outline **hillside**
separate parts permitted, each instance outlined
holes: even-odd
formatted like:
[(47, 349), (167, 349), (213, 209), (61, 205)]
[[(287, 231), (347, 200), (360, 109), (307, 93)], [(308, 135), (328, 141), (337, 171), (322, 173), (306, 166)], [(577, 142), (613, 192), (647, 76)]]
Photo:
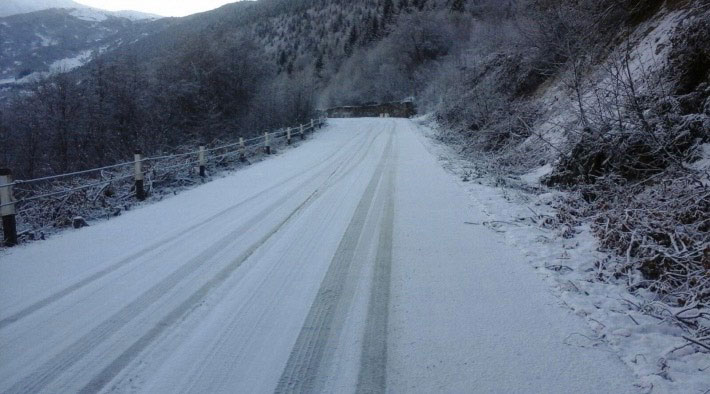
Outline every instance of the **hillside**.
[(59, 8), (43, 10), (0, 18), (0, 36), (4, 37), (0, 45), (0, 89), (9, 84), (20, 84), (39, 80), (48, 75), (71, 70), (88, 62), (94, 57), (129, 43), (160, 28), (163, 22), (159, 22), (152, 24), (148, 21), (131, 19), (117, 16), (113, 13), (94, 10), (87, 7), (73, 9)]
[(161, 16), (128, 10), (122, 11), (107, 11), (89, 7), (71, 0), (3, 0), (0, 4), (0, 18), (15, 15), (28, 13), (52, 9), (69, 9), (78, 10), (84, 14), (93, 14), (93, 18), (104, 18), (107, 16), (121, 17), (133, 20), (151, 19), (152, 20), (161, 18)]
[(76, 9), (86, 7), (71, 0), (3, 0), (0, 4), (0, 17), (4, 17), (12, 15), (20, 14), (56, 8), (64, 8), (68, 9), (72, 8)]
[[(249, 135), (260, 129), (292, 124), (312, 117), (318, 100), (315, 92), (323, 83), (313, 70), (321, 51), (334, 54), (332, 59), (321, 60), (330, 68), (337, 67), (338, 54), (351, 31), (348, 27), (358, 24), (390, 2), (356, 1), (339, 11), (332, 1), (309, 0), (305, 1), (268, 0), (256, 2), (236, 2), (212, 11), (181, 18), (167, 18), (152, 22), (132, 23), (109, 18), (101, 22), (76, 20), (64, 11), (45, 11), (56, 15), (60, 26), (63, 18), (69, 18), (78, 28), (114, 23), (127, 24), (124, 33), (107, 34), (97, 49), (111, 48), (95, 60), (69, 74), (61, 76), (61, 83), (50, 81), (14, 90), (39, 89), (36, 94), (28, 96), (18, 95), (8, 101), (1, 122), (14, 126), (4, 128), (8, 133), (21, 135), (26, 144), (6, 158), (19, 173), (37, 174), (60, 171), (92, 164), (72, 159), (80, 154), (67, 141), (79, 139), (83, 144), (104, 146), (108, 137), (115, 151), (101, 153), (93, 164), (106, 164), (119, 160), (138, 145), (147, 152), (158, 152), (195, 139), (215, 139)], [(319, 15), (310, 18), (311, 28), (290, 35), (291, 47), (264, 45), (264, 41), (283, 33), (282, 29), (289, 28), (306, 11)], [(308, 43), (348, 12), (355, 15), (318, 48)], [(24, 121), (29, 114), (22, 113), (31, 107), (45, 114), (44, 120), (33, 126)], [(26, 77), (34, 72), (15, 70), (17, 60), (8, 58), (7, 75)], [(41, 42), (33, 38), (18, 46), (30, 54)], [(61, 100), (75, 110), (57, 115), (57, 100)], [(67, 53), (37, 65), (49, 69), (56, 60), (68, 58)], [(354, 39), (350, 51), (374, 41)], [(24, 33), (20, 29), (17, 33), (39, 37), (34, 30)], [(9, 18), (32, 18), (36, 14), (25, 14)], [(54, 148), (63, 151), (57, 156), (49, 154)], [(56, 136), (56, 129), (66, 130), (66, 135)], [(269, 117), (259, 116), (260, 111), (271, 112)], [(106, 136), (95, 140), (88, 136), (98, 134)], [(60, 52), (51, 46), (41, 51)], [(25, 24), (35, 29), (41, 23)], [(72, 56), (90, 53), (85, 50)], [(301, 52), (294, 48), (310, 48)]]

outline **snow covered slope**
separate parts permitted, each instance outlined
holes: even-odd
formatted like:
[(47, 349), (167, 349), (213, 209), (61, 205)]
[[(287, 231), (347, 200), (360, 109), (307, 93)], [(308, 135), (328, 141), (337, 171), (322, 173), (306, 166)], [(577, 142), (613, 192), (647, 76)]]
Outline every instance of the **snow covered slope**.
[(71, 0), (2, 0), (0, 3), (0, 17), (26, 13), (48, 9), (55, 8), (81, 8), (86, 6), (84, 6)]
[(85, 13), (90, 13), (95, 17), (98, 15), (102, 15), (104, 19), (108, 16), (114, 16), (127, 18), (132, 20), (149, 19), (157, 19), (161, 16), (134, 11), (121, 11), (115, 12), (102, 10), (86, 6), (71, 0), (2, 0), (0, 3), (0, 17), (4, 17), (14, 15), (21, 14), (50, 9), (73, 9)]
[(64, 9), (50, 9), (0, 18), (0, 86), (33, 82), (52, 74), (69, 71), (90, 61), (93, 54), (97, 55), (117, 48), (147, 34), (161, 29), (162, 23), (144, 19), (128, 18), (115, 13), (83, 7), (78, 8)]
[(411, 121), (391, 119), (335, 120), (303, 146), (157, 204), (143, 206), (116, 219), (8, 251), (0, 256), (0, 391), (19, 392), (315, 392), (535, 392), (556, 393), (635, 392), (630, 372), (603, 344), (594, 348), (569, 347), (568, 337), (591, 335), (585, 322), (562, 307), (522, 256), (490, 228), (465, 224), (486, 216), (426, 149)]

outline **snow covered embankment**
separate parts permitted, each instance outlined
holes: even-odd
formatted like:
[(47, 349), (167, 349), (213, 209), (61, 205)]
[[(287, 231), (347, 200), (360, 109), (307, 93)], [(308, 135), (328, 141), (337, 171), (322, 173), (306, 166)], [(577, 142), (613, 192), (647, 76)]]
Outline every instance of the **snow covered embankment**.
[(686, 331), (643, 312), (655, 295), (647, 291), (631, 294), (623, 281), (601, 282), (595, 279), (600, 269), (600, 262), (609, 258), (608, 254), (599, 251), (599, 243), (588, 225), (584, 224), (576, 228), (565, 227), (560, 230), (555, 206), (565, 197), (564, 193), (546, 188), (539, 183), (540, 178), (548, 174), (552, 168), (549, 164), (520, 177), (493, 176), (487, 172), (489, 165), (463, 158), (454, 147), (437, 141), (438, 133), (423, 125), (420, 129), (429, 140), (428, 147), (434, 155), (438, 156), (448, 170), (457, 175), (477, 207), (485, 213), (485, 219), (468, 222), (473, 226), (487, 227), (505, 236), (508, 244), (524, 253), (527, 260), (552, 287), (560, 300), (576, 314), (584, 318), (591, 328), (594, 335), (575, 333), (565, 339), (565, 343), (572, 347), (611, 349), (637, 375), (636, 385), (646, 393), (707, 393), (710, 388), (710, 355), (684, 339)]

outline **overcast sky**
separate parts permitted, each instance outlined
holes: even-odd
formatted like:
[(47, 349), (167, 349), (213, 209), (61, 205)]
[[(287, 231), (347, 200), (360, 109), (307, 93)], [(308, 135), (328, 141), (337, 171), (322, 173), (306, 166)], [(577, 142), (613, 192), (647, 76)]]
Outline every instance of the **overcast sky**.
[(225, 4), (234, 2), (238, 0), (74, 0), (80, 3), (94, 7), (112, 11), (127, 10), (132, 10), (156, 14), (163, 16), (183, 16), (214, 9), (219, 7)]

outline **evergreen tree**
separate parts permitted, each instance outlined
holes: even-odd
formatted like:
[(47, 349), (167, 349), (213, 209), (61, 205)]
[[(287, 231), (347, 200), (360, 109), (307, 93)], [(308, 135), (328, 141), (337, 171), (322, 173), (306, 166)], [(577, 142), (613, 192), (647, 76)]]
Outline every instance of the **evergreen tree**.
[(380, 35), (380, 25), (379, 20), (377, 16), (374, 16), (371, 21), (369, 34), (368, 41), (375, 41), (379, 39)]
[(318, 78), (322, 78), (322, 71), (324, 67), (323, 54), (319, 53), (314, 66), (315, 69), (315, 73)]
[(351, 29), (344, 47), (345, 52), (348, 56), (351, 55), (354, 49), (356, 44), (359, 37), (359, 35), (356, 26), (353, 26), (352, 29)]
[(394, 15), (394, 5), (392, 0), (386, 0), (384, 1), (383, 10), (383, 20), (385, 24), (386, 24), (392, 20)]
[(452, 0), (450, 6), (450, 10), (453, 12), (464, 12), (465, 10), (465, 6), (466, 0)]
[(413, 2), (413, 6), (414, 6), (420, 11), (424, 10), (425, 6), (426, 6), (427, 0), (414, 0)]

